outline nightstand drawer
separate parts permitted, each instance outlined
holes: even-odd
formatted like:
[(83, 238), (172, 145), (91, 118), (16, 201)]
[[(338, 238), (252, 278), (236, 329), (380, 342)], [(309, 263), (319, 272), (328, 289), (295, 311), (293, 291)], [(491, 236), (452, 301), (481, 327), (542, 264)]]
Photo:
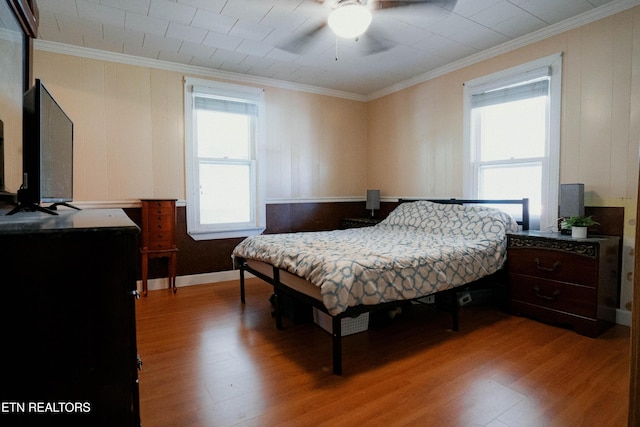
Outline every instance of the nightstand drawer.
[(556, 233), (533, 231), (526, 231), (508, 234), (508, 266), (510, 282), (510, 302), (512, 313), (529, 316), (546, 322), (572, 327), (579, 333), (594, 337), (615, 323), (616, 312), (619, 256), (619, 238), (615, 236), (600, 236), (583, 239), (576, 239)]
[(586, 256), (565, 252), (553, 250), (525, 248), (510, 248), (508, 255), (509, 271), (512, 273), (552, 280), (573, 283), (595, 287), (598, 280), (598, 267), (597, 260)]
[(524, 276), (514, 274), (510, 274), (511, 292), (511, 299), (515, 301), (522, 301), (533, 305), (591, 318), (595, 318), (597, 314), (597, 310), (596, 303), (597, 299), (596, 289), (592, 287), (588, 287)]

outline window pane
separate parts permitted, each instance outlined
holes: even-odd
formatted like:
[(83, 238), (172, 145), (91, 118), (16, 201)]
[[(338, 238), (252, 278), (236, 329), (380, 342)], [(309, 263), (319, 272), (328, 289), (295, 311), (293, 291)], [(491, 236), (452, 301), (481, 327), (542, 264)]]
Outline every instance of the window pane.
[[(529, 198), (529, 212), (532, 217), (539, 217), (541, 213), (541, 203), (542, 197), (541, 193), (542, 171), (542, 166), (538, 163), (532, 164), (511, 165), (499, 166), (484, 166), (479, 168), (479, 197), (482, 199), (514, 199)], [(517, 217), (520, 216), (520, 211), (517, 207), (515, 212), (508, 212)]]
[(216, 158), (249, 159), (250, 155), (251, 116), (246, 115), (223, 112), (204, 110), (195, 110), (197, 127), (197, 147), (198, 157)]
[(546, 108), (547, 97), (538, 97), (522, 100), (492, 105), (476, 109), (480, 121), (481, 143), (480, 161), (489, 161), (513, 159), (520, 159), (545, 156), (545, 146), (547, 131)]
[(200, 174), (200, 224), (214, 224), (245, 223), (251, 221), (251, 169), (249, 164), (232, 164), (201, 163), (199, 168)]

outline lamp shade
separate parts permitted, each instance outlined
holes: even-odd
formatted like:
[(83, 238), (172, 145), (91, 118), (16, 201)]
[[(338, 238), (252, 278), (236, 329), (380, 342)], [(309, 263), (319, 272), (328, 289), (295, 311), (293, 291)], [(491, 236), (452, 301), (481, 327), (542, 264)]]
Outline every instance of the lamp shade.
[(560, 184), (560, 196), (559, 215), (560, 217), (583, 216), (585, 215), (584, 204), (584, 184), (580, 183), (573, 184)]
[(372, 15), (368, 8), (358, 3), (347, 3), (334, 10), (328, 17), (328, 24), (337, 36), (344, 38), (355, 38), (363, 34), (367, 29), (371, 23), (372, 19)]
[(366, 209), (371, 210), (376, 210), (380, 209), (380, 190), (367, 190), (366, 207)]

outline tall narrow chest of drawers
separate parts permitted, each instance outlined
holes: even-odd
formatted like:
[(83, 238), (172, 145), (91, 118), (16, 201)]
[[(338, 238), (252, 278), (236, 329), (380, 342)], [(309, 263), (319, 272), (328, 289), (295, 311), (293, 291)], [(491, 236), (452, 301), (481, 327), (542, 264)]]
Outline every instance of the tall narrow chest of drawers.
[(158, 258), (168, 258), (168, 266), (169, 288), (176, 292), (176, 275), (177, 253), (178, 249), (176, 245), (176, 199), (142, 199), (142, 223), (141, 244), (143, 295), (147, 296), (147, 288), (149, 259)]
[(571, 327), (580, 334), (595, 337), (614, 324), (618, 298), (618, 276), (619, 238), (614, 236), (601, 236), (584, 239), (576, 239), (559, 234), (530, 231), (508, 235), (508, 264), (510, 283), (510, 298), (512, 312), (532, 317), (542, 321)]

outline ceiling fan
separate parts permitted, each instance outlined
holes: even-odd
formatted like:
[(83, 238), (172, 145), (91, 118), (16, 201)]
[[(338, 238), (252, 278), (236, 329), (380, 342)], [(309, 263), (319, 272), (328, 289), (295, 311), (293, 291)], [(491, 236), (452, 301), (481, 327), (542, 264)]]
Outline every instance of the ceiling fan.
[[(301, 54), (319, 33), (329, 27), (337, 37), (359, 41), (364, 55), (370, 55), (385, 51), (395, 46), (393, 42), (386, 38), (379, 28), (370, 28), (375, 21), (374, 14), (378, 14), (387, 9), (426, 5), (440, 6), (440, 10), (452, 11), (458, 0), (421, 0), (405, 1), (383, 0), (313, 0), (331, 9), (327, 17), (323, 22), (307, 31), (291, 38), (276, 47), (280, 49), (292, 53)], [(428, 13), (428, 9), (423, 12)]]

